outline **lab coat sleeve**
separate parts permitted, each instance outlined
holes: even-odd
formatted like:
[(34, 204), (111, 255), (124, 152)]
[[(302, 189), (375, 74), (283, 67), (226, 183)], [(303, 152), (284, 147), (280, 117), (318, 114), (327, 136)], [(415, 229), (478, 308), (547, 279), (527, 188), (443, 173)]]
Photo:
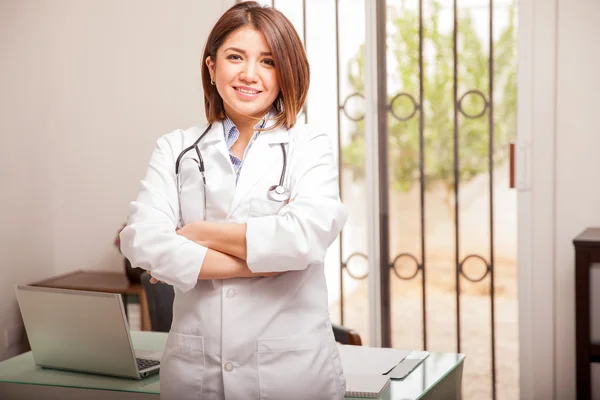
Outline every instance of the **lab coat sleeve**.
[(176, 233), (179, 211), (178, 194), (174, 169), (176, 156), (170, 142), (182, 134), (176, 131), (159, 139), (151, 157), (145, 177), (141, 184), (141, 189), (136, 200), (130, 203), (128, 223), (120, 234), (122, 253), (129, 259), (133, 266), (142, 268), (151, 272), (152, 276), (185, 292), (190, 290), (196, 285), (207, 248), (197, 244)]
[(339, 234), (348, 218), (348, 209), (341, 202), (339, 196), (338, 169), (335, 162), (330, 139), (324, 132), (299, 132), (303, 137), (298, 137), (292, 160), (290, 174), (291, 201), (279, 211), (278, 215), (249, 218), (246, 225), (247, 263), (252, 272), (274, 272), (296, 270), (303, 270), (312, 264), (323, 263), (327, 249)]

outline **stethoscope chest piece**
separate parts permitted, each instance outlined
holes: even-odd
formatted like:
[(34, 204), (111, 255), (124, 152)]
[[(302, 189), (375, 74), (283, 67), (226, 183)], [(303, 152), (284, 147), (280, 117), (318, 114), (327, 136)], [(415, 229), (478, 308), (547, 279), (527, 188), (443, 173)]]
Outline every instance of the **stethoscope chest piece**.
[(281, 185), (274, 185), (269, 188), (268, 197), (272, 200), (281, 202), (286, 201), (290, 199), (290, 192), (288, 189)]

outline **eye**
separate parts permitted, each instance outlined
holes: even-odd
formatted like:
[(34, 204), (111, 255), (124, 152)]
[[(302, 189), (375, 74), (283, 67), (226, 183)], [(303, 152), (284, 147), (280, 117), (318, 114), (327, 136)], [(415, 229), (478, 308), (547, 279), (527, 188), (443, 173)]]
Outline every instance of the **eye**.
[(265, 59), (263, 59), (262, 62), (272, 67), (276, 66), (275, 65), (275, 61), (273, 59), (267, 58)]
[(241, 60), (241, 56), (240, 56), (237, 54), (231, 54), (227, 56), (226, 59), (231, 60)]

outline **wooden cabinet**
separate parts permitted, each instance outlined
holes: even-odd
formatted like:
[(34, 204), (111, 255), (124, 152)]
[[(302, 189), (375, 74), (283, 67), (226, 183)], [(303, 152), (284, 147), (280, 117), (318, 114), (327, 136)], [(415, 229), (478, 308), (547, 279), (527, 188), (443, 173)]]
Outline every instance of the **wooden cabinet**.
[(578, 400), (591, 399), (591, 362), (600, 362), (600, 343), (592, 343), (591, 332), (591, 301), (590, 273), (595, 264), (600, 262), (600, 228), (588, 228), (573, 240), (575, 251), (575, 324), (576, 332), (575, 336), (576, 354), (576, 387)]

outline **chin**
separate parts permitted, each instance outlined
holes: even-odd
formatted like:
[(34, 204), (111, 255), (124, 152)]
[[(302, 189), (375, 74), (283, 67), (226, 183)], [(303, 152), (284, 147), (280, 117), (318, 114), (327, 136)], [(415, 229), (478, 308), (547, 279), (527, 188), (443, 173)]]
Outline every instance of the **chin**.
[(237, 104), (233, 107), (232, 107), (234, 111), (240, 114), (249, 116), (260, 117), (264, 116), (262, 114), (266, 112), (271, 107), (268, 105), (252, 105), (245, 103), (247, 104)]

